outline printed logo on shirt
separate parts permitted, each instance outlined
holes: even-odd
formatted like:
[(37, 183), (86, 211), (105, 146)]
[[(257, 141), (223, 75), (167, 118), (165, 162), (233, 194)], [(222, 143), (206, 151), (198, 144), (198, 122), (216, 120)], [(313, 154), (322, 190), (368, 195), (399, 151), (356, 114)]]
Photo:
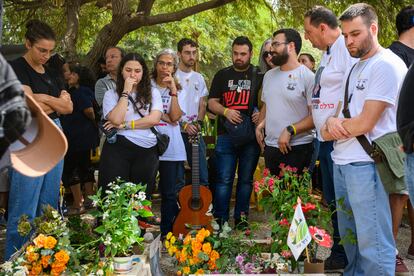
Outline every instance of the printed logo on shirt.
[(365, 89), (367, 81), (369, 80), (365, 79), (358, 79), (356, 85), (356, 89), (361, 91)]
[(250, 94), (250, 92), (251, 80), (238, 80), (236, 85), (234, 80), (230, 80), (229, 79), (228, 84), (229, 91), (224, 92), (223, 94), (224, 106), (229, 108), (241, 110), (246, 110), (248, 109), (248, 105)]
[(291, 91), (295, 90), (295, 89), (297, 85), (297, 78), (291, 74), (290, 74), (288, 78), (288, 84), (286, 88)]

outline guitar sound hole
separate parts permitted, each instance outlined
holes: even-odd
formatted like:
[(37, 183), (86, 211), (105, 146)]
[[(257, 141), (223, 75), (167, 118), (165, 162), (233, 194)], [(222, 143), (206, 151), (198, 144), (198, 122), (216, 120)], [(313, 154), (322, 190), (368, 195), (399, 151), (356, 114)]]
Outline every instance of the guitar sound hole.
[(193, 198), (192, 200), (191, 198), (190, 204), (190, 208), (194, 210), (197, 210), (201, 209), (202, 203), (201, 205), (201, 200), (199, 199)]

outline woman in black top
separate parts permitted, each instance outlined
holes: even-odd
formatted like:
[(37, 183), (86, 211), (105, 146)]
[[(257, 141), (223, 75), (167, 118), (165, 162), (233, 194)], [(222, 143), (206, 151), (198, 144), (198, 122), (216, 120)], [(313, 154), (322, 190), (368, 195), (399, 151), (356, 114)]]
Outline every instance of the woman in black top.
[[(25, 35), (27, 51), (24, 56), (15, 60), (11, 64), (26, 94), (31, 94), (36, 101), (55, 123), (60, 126), (59, 115), (71, 113), (73, 108), (71, 99), (69, 94), (58, 85), (55, 79), (51, 77), (44, 65), (50, 57), (54, 49), (56, 40), (55, 35), (50, 26), (38, 20), (31, 20), (26, 24), (27, 30)], [(17, 231), (17, 227), (18, 221), (21, 215), (26, 214), (31, 220), (42, 213), (42, 209), (44, 205), (50, 205), (54, 208), (58, 209), (59, 190), (63, 167), (63, 160), (51, 170), (43, 176), (34, 178), (26, 176), (12, 169), (10, 171), (10, 180), (9, 213), (7, 227), (5, 260), (7, 260), (11, 255), (23, 245), (26, 239), (21, 237)]]

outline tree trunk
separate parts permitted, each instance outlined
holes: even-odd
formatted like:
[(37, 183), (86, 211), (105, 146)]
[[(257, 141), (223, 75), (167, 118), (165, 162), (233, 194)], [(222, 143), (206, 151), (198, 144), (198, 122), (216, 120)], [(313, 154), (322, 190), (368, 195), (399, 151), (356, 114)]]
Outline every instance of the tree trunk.
[(65, 13), (67, 21), (67, 25), (66, 32), (63, 39), (62, 43), (63, 47), (63, 53), (67, 60), (72, 61), (77, 60), (76, 46), (79, 24), (80, 0), (73, 0), (69, 1), (65, 1)]

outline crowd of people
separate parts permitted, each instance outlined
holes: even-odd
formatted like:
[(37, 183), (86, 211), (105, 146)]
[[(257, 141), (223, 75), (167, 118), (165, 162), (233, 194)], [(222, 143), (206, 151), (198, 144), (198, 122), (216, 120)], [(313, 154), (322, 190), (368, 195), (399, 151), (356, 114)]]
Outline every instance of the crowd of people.
[[(304, 14), (304, 37), (322, 54), (318, 67), (312, 54), (301, 52), (302, 40), (300, 33), (292, 28), (278, 29), (261, 46), (258, 67), (252, 64), (253, 44), (246, 36), (238, 36), (232, 43), (232, 65), (216, 72), (208, 90), (204, 77), (194, 70), (199, 46), (195, 41), (184, 37), (177, 43), (177, 51), (163, 48), (155, 57), (151, 68), (139, 53), (126, 53), (121, 47), (112, 46), (105, 51), (102, 77), (96, 81), (90, 69), (73, 61), (53, 60), (56, 37), (49, 25), (37, 20), (28, 21), (25, 43), (27, 52), (11, 64), (26, 93), (31, 94), (53, 121), (62, 128), (70, 146), (64, 160), (44, 176), (36, 178), (26, 177), (13, 169), (9, 170), (10, 191), (7, 223), (6, 260), (26, 241), (18, 235), (17, 225), (20, 215), (27, 214), (30, 220), (39, 215), (44, 204), (58, 208), (60, 180), (72, 192), (73, 202), (68, 214), (80, 214), (91, 205), (87, 196), (94, 194), (95, 178), (90, 156), (91, 150), (101, 147), (98, 184), (104, 191), (117, 178), (147, 185), (147, 196), (151, 197), (157, 186), (161, 197), (161, 234), (164, 238), (171, 230), (179, 209), (176, 196), (186, 183), (185, 162), (191, 167), (196, 163), (199, 168), (199, 182), (209, 187), (213, 195), (212, 213), (220, 225), (230, 220), (230, 202), (235, 176), (237, 172), (236, 199), (233, 215), (235, 228), (249, 228), (248, 217), (253, 178), (261, 153), (271, 174), (278, 176), (282, 164), (297, 168), (300, 174), (306, 167), (312, 171), (316, 158), (320, 160), (323, 198), (329, 207), (337, 211), (332, 214), (334, 244), (325, 265), (327, 269), (344, 269), (344, 275), (393, 275), (397, 272), (409, 272), (395, 244), (404, 208), (406, 204), (414, 237), (414, 210), (408, 197), (414, 198), (414, 115), (411, 107), (414, 73), (414, 48), (414, 6), (405, 7), (395, 18), (399, 38), (387, 49), (378, 43), (379, 26), (377, 14), (371, 5), (360, 3), (349, 6), (338, 18), (331, 10), (317, 5)], [(191, 138), (200, 134), (207, 110), (217, 117), (217, 137), (214, 154), (208, 165), (204, 140), (200, 138), (198, 150), (199, 160), (193, 160)], [(384, 166), (404, 171), (401, 156), (406, 159), (405, 179), (401, 174), (390, 180), (383, 177)], [(157, 134), (167, 134), (170, 139), (167, 150), (159, 154)], [(355, 234), (355, 243), (339, 243), (350, 231)], [(414, 258), (414, 238), (412, 238), (407, 257)], [(400, 152), (393, 143), (396, 139), (402, 144)], [(342, 203), (338, 209), (339, 198)]]

